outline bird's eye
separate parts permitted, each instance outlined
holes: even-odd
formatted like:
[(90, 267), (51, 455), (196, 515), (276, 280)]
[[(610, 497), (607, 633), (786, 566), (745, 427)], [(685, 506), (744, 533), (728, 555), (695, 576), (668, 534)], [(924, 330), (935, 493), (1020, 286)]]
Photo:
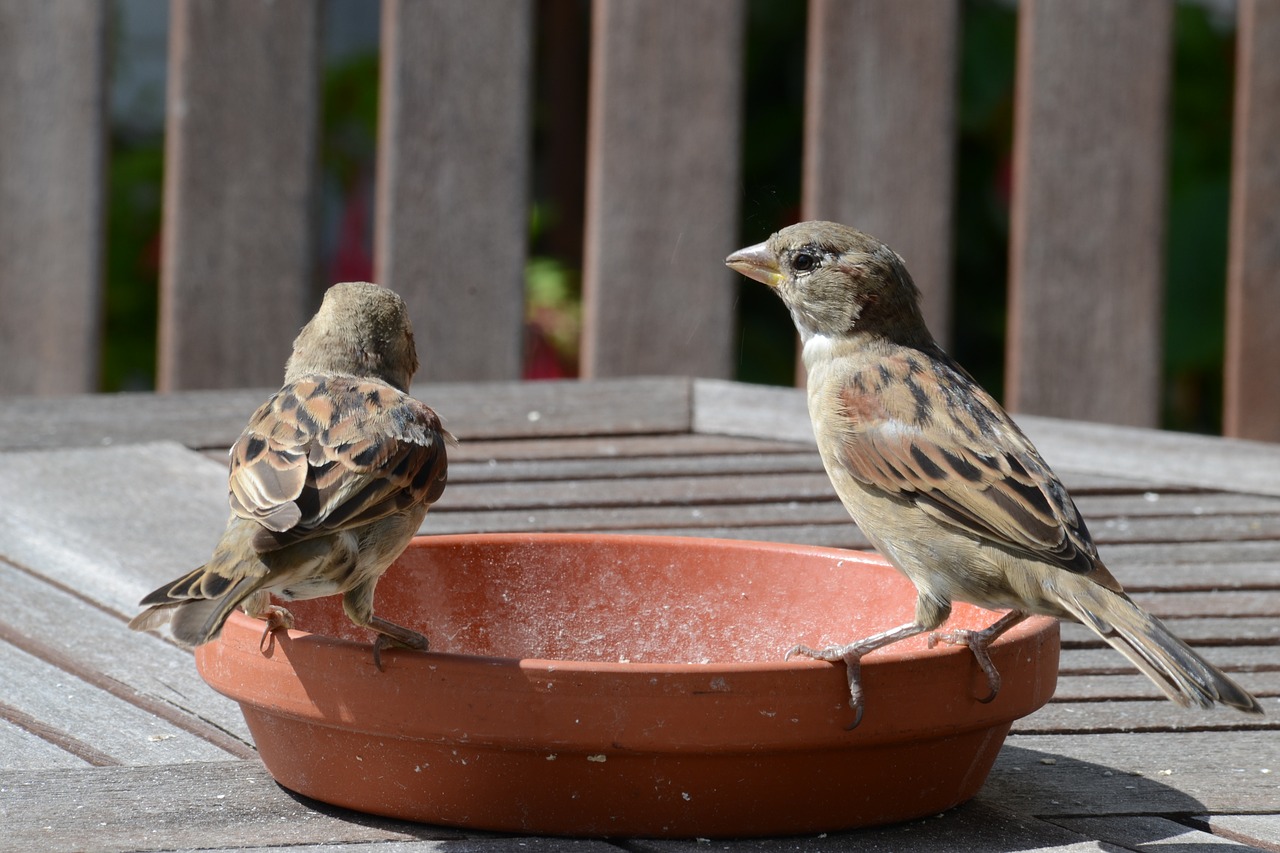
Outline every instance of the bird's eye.
[(800, 272), (809, 272), (817, 266), (817, 259), (813, 254), (806, 252), (799, 252), (792, 259), (792, 266), (795, 271)]

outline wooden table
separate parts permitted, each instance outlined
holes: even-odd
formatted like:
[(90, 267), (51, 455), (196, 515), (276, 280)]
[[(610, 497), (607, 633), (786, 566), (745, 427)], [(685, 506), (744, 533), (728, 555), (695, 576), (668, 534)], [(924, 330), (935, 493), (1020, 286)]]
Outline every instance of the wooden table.
[[(397, 822), (332, 808), (291, 794), (274, 783), (258, 761), (238, 708), (202, 683), (188, 650), (124, 627), (142, 593), (206, 558), (226, 519), (224, 453), (265, 390), (16, 400), (0, 403), (0, 591), (0, 850), (301, 849), (339, 851), (463, 850), (969, 850), (1230, 849), (1280, 846), (1280, 446), (1026, 417), (1021, 422), (1073, 492), (1108, 563), (1138, 600), (1262, 698), (1268, 717), (1184, 711), (1167, 702), (1117, 654), (1076, 626), (1064, 626), (1060, 683), (1054, 702), (1017, 723), (979, 797), (944, 815), (893, 827), (816, 837), (732, 842), (581, 841), (517, 838)], [(418, 386), (413, 391), (440, 411), (463, 444), (451, 453), (450, 485), (422, 532), (617, 530), (866, 547), (833, 495), (812, 443), (801, 391), (702, 380), (634, 379), (604, 382)]]

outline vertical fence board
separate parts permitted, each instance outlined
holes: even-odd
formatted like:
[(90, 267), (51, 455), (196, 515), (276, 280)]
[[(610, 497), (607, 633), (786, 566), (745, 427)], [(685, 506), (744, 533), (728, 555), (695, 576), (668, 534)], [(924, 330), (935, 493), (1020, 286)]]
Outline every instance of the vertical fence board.
[(1280, 4), (1266, 0), (1241, 0), (1239, 20), (1227, 309), (1224, 431), (1228, 436), (1280, 442), (1280, 145)]
[(376, 240), (376, 280), (400, 293), (409, 303), (422, 366), (419, 380), (481, 380), (518, 378), (523, 351), (523, 271), (527, 246), (532, 33), (531, 3), (459, 3), (448, 0), (387, 0), (383, 6), (382, 68)]
[(105, 109), (106, 4), (59, 0), (32, 2), (0, 1), (0, 395), (90, 392), (97, 387), (100, 359), (106, 134)]
[(733, 310), (736, 283), (722, 261), (736, 246), (744, 47), (745, 5), (741, 0), (609, 0), (593, 5), (587, 217), (585, 240), (583, 374), (598, 377), (632, 374), (678, 374), (725, 378), (731, 374), (736, 325)]
[(279, 384), (291, 342), (314, 303), (318, 161), (319, 4), (307, 0), (173, 0), (167, 106), (158, 387), (163, 390)]
[(1154, 426), (1159, 415), (1167, 130), (1173, 5), (1163, 0), (1077, 0), (1068, 3), (1028, 0), (1020, 5), (1015, 138), (1007, 403), (1019, 411), (1087, 420)]
[(802, 217), (845, 222), (880, 238), (902, 255), (923, 293), (926, 320), (940, 343), (949, 339), (957, 83), (960, 15), (958, 0), (811, 0), (809, 10), (807, 92)]

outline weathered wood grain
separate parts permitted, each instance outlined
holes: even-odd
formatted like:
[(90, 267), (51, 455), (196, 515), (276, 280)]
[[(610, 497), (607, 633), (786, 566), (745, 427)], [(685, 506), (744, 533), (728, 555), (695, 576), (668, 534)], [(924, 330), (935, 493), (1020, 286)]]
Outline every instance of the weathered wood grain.
[(1273, 732), (1247, 731), (1219, 731), (1211, 732), (1154, 732), (1138, 736), (1104, 733), (1069, 735), (1010, 735), (976, 801), (1042, 817), (1141, 814), (1154, 815), (1266, 813), (1280, 809), (1280, 792), (1273, 775), (1260, 772), (1275, 767), (1280, 759), (1280, 741)]
[[(436, 853), (443, 850), (460, 853), (558, 853), (616, 853), (617, 847), (605, 841), (551, 837), (530, 837), (486, 836), (475, 833), (480, 837), (439, 840), (344, 842), (327, 843), (323, 841), (304, 843), (303, 848), (308, 853)], [(221, 848), (202, 848), (202, 853), (243, 853), (248, 850), (258, 853), (299, 853), (296, 845), (238, 846)], [(413, 828), (406, 828), (406, 834), (413, 834)]]
[(1233, 138), (1231, 206), (1228, 261), (1224, 409), (1223, 426), (1225, 435), (1280, 442), (1280, 331), (1280, 305), (1276, 283), (1280, 278), (1280, 216), (1280, 157), (1276, 157), (1275, 141), (1280, 132), (1280, 7), (1265, 0), (1244, 0), (1239, 4), (1236, 67), (1235, 122)]
[(1277, 577), (1273, 589), (1267, 590), (1196, 592), (1152, 592), (1136, 593), (1132, 597), (1139, 605), (1162, 618), (1177, 617), (1280, 617), (1280, 577)]
[(1056, 818), (1053, 822), (1073, 832), (1127, 849), (1140, 850), (1157, 850), (1161, 848), (1209, 853), (1214, 851), (1244, 853), (1248, 848), (1222, 837), (1162, 817), (1124, 816), (1120, 817), (1068, 818)]
[[(1119, 675), (1115, 674), (1093, 675), (1077, 675), (1061, 674), (1053, 698), (1053, 702), (1075, 703), (1120, 700), (1141, 700), (1164, 701), (1163, 695), (1149, 679), (1141, 675)], [(1258, 697), (1272, 698), (1280, 695), (1280, 672), (1237, 672), (1232, 674), (1232, 679)]]
[(7, 455), (6, 476), (0, 479), (0, 556), (118, 614), (132, 616), (140, 597), (165, 581), (206, 561), (221, 534), (227, 515), (225, 471), (200, 455), (174, 444), (148, 444), (96, 450), (88, 449)]
[(1256, 566), (1261, 573), (1274, 572), (1274, 566), (1280, 563), (1280, 542), (1269, 540), (1239, 542), (1131, 543), (1116, 543), (1103, 546), (1100, 550), (1101, 556), (1109, 566), (1132, 565), (1147, 567), (1176, 566), (1194, 572), (1200, 570), (1206, 585), (1211, 585), (1212, 567), (1218, 564)]
[(8, 719), (4, 703), (0, 703), (0, 772), (11, 770), (35, 770), (61, 768), (82, 768), (90, 766), (87, 761), (35, 734)]
[(953, 853), (959, 849), (975, 851), (1036, 851), (1040, 853), (1094, 853), (1111, 850), (1065, 828), (1022, 814), (1017, 814), (984, 801), (973, 801), (942, 814), (889, 826), (866, 828), (848, 832), (724, 842), (700, 840), (689, 841), (647, 840), (626, 841), (627, 849), (640, 853), (692, 853), (697, 850), (741, 850), (756, 853), (845, 853), (849, 851), (892, 851), (896, 853)]
[(538, 460), (621, 460), (641, 457), (669, 461), (673, 458), (690, 457), (695, 461), (702, 455), (731, 454), (791, 454), (816, 458), (814, 447), (789, 442), (691, 433), (655, 435), (610, 435), (558, 436), (554, 442), (543, 439), (468, 439), (450, 450), (451, 478), (454, 461), (465, 463), (478, 460), (488, 463), (527, 462)]
[[(1266, 495), (1280, 495), (1280, 479), (1273, 473), (1280, 468), (1280, 447), (1270, 443), (1236, 440), (1019, 414), (1016, 419), (1047, 461), (1056, 471), (1094, 474), (1144, 483), (1143, 488), (1158, 489), (1173, 484)], [(693, 381), (693, 423), (696, 432), (776, 438), (780, 440), (813, 442), (804, 390), (698, 379)]]
[(1240, 815), (1196, 815), (1192, 820), (1210, 829), (1216, 834), (1246, 844), (1253, 844), (1268, 850), (1280, 849), (1280, 814)]
[(1113, 476), (1183, 484), (1242, 493), (1280, 495), (1280, 446), (1270, 443), (1116, 426), (1109, 426), (1019, 414), (1018, 421), (1052, 467), (1075, 471), (1105, 473)]
[[(155, 636), (124, 630), (123, 618), (106, 611), (65, 588), (43, 580), (0, 560), (0, 585), (4, 588), (8, 605), (0, 615), (0, 642), (5, 642), (57, 668), (216, 745), (236, 757), (252, 757), (251, 737), (236, 703), (214, 692), (199, 676), (191, 653)], [(51, 631), (52, 625), (67, 626)]]
[(655, 377), (623, 379), (606, 382), (557, 381), (465, 384), (413, 385), (412, 394), (437, 410), (446, 426), (461, 439), (477, 439), (672, 433), (687, 433), (691, 419), (690, 384), (688, 379)]
[(1173, 546), (1183, 542), (1205, 543), (1222, 540), (1240, 542), (1253, 539), (1266, 541), (1280, 539), (1280, 519), (1269, 513), (1252, 515), (1197, 515), (1149, 518), (1134, 516), (1098, 519), (1088, 526), (1096, 543), (1156, 541)]
[(38, 3), (8, 2), (0, 4), (0, 306), (0, 395), (77, 393), (97, 389), (102, 318), (106, 177), (106, 86), (108, 6), (101, 3)]
[(692, 382), (693, 431), (704, 434), (716, 434), (763, 438), (816, 445), (807, 407), (806, 396), (804, 389), (756, 385), (700, 378)]
[(204, 739), (5, 643), (0, 643), (0, 671), (5, 672), (4, 705), (36, 720), (47, 721), (57, 734), (52, 737), (55, 744), (64, 737), (91, 746), (93, 751), (105, 757), (91, 763), (108, 760), (115, 764), (161, 764), (174, 762), (215, 760), (228, 757), (228, 753)]
[(673, 476), (647, 478), (568, 480), (553, 482), (511, 482), (472, 484), (457, 484), (446, 492), (450, 497), (441, 499), (441, 508), (457, 509), (467, 507), (491, 509), (522, 507), (637, 507), (665, 504), (700, 505), (729, 503), (747, 505), (780, 500), (797, 501), (834, 501), (834, 493), (825, 473), (774, 473), (767, 477), (731, 475)]
[[(1075, 502), (1087, 520), (1106, 517), (1117, 518), (1144, 516), (1177, 518), (1186, 516), (1259, 515), (1280, 513), (1280, 497), (1212, 492), (1163, 493), (1156, 491), (1148, 491), (1137, 494), (1131, 492), (1123, 494), (1111, 493), (1096, 495), (1073, 491)], [(1063, 476), (1064, 483), (1070, 488), (1070, 474)]]
[(401, 293), (408, 303), (422, 364), (421, 380), (517, 379), (521, 374), (524, 314), (523, 282), (528, 223), (533, 4), (461, 4), (440, 0), (383, 2), (377, 209), (375, 239), (375, 280)]
[[(610, 518), (595, 511), (606, 509), (621, 520), (627, 512), (638, 511), (627, 518), (630, 526), (685, 525), (693, 518), (702, 518), (704, 523), (735, 524), (735, 518), (724, 507), (740, 508), (744, 526), (768, 522), (771, 517), (799, 525), (853, 523), (836, 498), (823, 472), (761, 471), (722, 473), (723, 468), (694, 473), (638, 473), (646, 468), (641, 463), (610, 477), (607, 466), (600, 469), (599, 475), (584, 479), (552, 476), (541, 479), (506, 479), (501, 464), (486, 468), (487, 476), (479, 480), (454, 478), (423, 530), (430, 531), (447, 513), (451, 527), (464, 526), (474, 512), (486, 516), (489, 524), (497, 521), (494, 512), (588, 510), (583, 516), (561, 516), (571, 525), (579, 517), (584, 529), (593, 529)], [(1270, 542), (1280, 536), (1280, 522), (1271, 514), (1224, 516), (1203, 514), (1178, 517), (1098, 516), (1090, 519), (1094, 539), (1104, 548), (1156, 541), (1171, 549), (1183, 542), (1199, 546), (1221, 540), (1235, 545), (1251, 537)], [(1124, 559), (1112, 563), (1132, 589), (1191, 587), (1195, 589), (1214, 588), (1218, 577), (1186, 563), (1177, 571), (1126, 572)], [(1243, 576), (1265, 584), (1272, 575), (1263, 565), (1244, 572)], [(1254, 610), (1275, 606), (1256, 596), (1243, 605)], [(1225, 575), (1222, 583), (1241, 583), (1239, 573)], [(671, 507), (670, 514), (647, 512), (652, 507)], [(585, 466), (568, 466), (580, 474), (592, 471)], [(1218, 607), (1231, 607), (1226, 598)]]
[[(594, 436), (597, 442), (613, 436), (676, 433), (688, 433), (691, 416), (689, 380), (676, 378), (639, 378), (597, 382), (536, 382), (429, 384), (413, 385), (412, 394), (437, 410), (447, 427), (461, 439), (529, 438), (555, 436)], [(276, 387), (245, 390), (192, 392), (161, 395), (147, 394), (88, 395), (54, 398), (17, 398), (0, 406), (0, 451), (175, 441), (192, 448), (230, 448), (254, 411), (276, 391)]]
[(1061, 3), (1037, 1), (1020, 5), (1011, 236), (1009, 333), (1007, 341), (1006, 400), (1012, 410), (1082, 419), (1152, 426), (1159, 421), (1166, 143), (1173, 7), (1163, 0), (1116, 4), (1101, 0)]
[[(1221, 618), (1194, 618), (1162, 617), (1166, 625), (1180, 638), (1194, 645), (1212, 645), (1251, 644), (1280, 646), (1280, 620), (1272, 616), (1245, 616), (1231, 613)], [(1092, 646), (1101, 647), (1102, 641), (1090, 630), (1081, 625), (1063, 623), (1061, 636), (1062, 646)], [(1277, 668), (1280, 669), (1280, 649), (1277, 649)]]
[[(451, 451), (449, 461), (449, 482), (451, 490), (461, 484), (538, 483), (544, 484), (567, 480), (584, 481), (603, 479), (726, 476), (742, 477), (745, 482), (768, 475), (818, 474), (824, 477), (821, 461), (816, 453), (772, 452), (663, 456), (567, 458), (524, 460), (509, 458), (499, 463), (493, 458), (487, 461), (459, 461), (457, 453)], [(676, 443), (674, 436), (668, 443)]]
[[(1195, 644), (1196, 651), (1211, 663), (1229, 673), (1251, 671), (1280, 671), (1280, 651), (1276, 646), (1267, 644), (1217, 645), (1207, 645)], [(1125, 658), (1108, 646), (1066, 649), (1062, 652), (1059, 668), (1063, 674), (1132, 673), (1138, 672)]]
[[(667, 457), (677, 446), (645, 434), (694, 435), (686, 453), (719, 436), (768, 442), (813, 442), (802, 391), (694, 380), (672, 378), (649, 378), (587, 382), (419, 384), (412, 393), (438, 410), (449, 428), (469, 445), (481, 441), (474, 452), (492, 459), (499, 439), (537, 438), (537, 443), (515, 444), (502, 458), (531, 456), (622, 455), (647, 452)], [(1280, 496), (1280, 480), (1271, 473), (1280, 468), (1280, 449), (1276, 445), (1023, 416), (1019, 420), (1071, 488), (1116, 491), (1131, 483), (1130, 491), (1160, 494), (1175, 484), (1259, 495)], [(253, 412), (274, 390), (263, 389), (195, 392), (166, 395), (131, 394), (13, 399), (0, 406), (0, 451), (172, 440), (197, 448), (229, 447)], [(541, 439), (561, 436), (571, 441), (562, 448)], [(466, 445), (457, 451), (463, 459), (471, 452)], [(622, 443), (622, 437), (632, 437), (641, 444)]]
[[(1103, 702), (1051, 702), (1029, 716), (1015, 722), (1013, 732), (1020, 734), (1052, 734), (1128, 732), (1219, 731), (1224, 732), (1259, 731), (1261, 737), (1280, 740), (1275, 720), (1221, 709), (1210, 712), (1180, 707), (1163, 698), (1146, 700), (1127, 700), (1113, 699)], [(1280, 700), (1275, 697), (1260, 697), (1259, 701), (1272, 717), (1280, 710)]]
[[(0, 701), (0, 720), (25, 732), (33, 738), (43, 742), (46, 747), (62, 752), (90, 766), (114, 766), (120, 763), (115, 757), (84, 740), (65, 730), (60, 721), (50, 719), (23, 706), (29, 704), (19, 699), (17, 705)], [(16, 764), (28, 760), (43, 750), (36, 750), (16, 757)], [(61, 766), (65, 762), (60, 759), (53, 766)]]
[(212, 844), (249, 849), (320, 842), (450, 839), (466, 838), (470, 834), (445, 828), (394, 821), (327, 806), (292, 794), (275, 783), (258, 761), (219, 761), (142, 767), (95, 768), (89, 771), (47, 770), (0, 773), (0, 820), (5, 827), (4, 842), (10, 850), (75, 851), (141, 851), (207, 848)]
[[(694, 535), (724, 538), (763, 538), (752, 535), (754, 529), (776, 530), (786, 524), (792, 530), (796, 541), (806, 541), (807, 531), (816, 524), (814, 511), (806, 505), (790, 502), (651, 506), (621, 505), (610, 508), (589, 506), (565, 507), (541, 506), (490, 511), (473, 509), (451, 513), (441, 500), (427, 517), (419, 531), (423, 535), (451, 533), (514, 532), (640, 532), (663, 535)], [(866, 542), (838, 504), (831, 504), (827, 525), (848, 527), (843, 540)]]
[(809, 4), (802, 204), (802, 218), (845, 222), (880, 238), (902, 255), (924, 295), (923, 307), (927, 324), (944, 347), (950, 336), (952, 211), (959, 62), (960, 4), (954, 0), (856, 0), (815, 0)]
[(870, 543), (852, 523), (843, 522), (825, 525), (809, 524), (802, 527), (781, 523), (756, 526), (718, 526), (638, 527), (626, 531), (638, 535), (692, 536), (767, 542), (777, 542), (871, 551)]
[(211, 0), (180, 0), (172, 5), (167, 96), (159, 342), (157, 387), (163, 390), (257, 386), (277, 382), (293, 338), (317, 302), (311, 292), (316, 268), (318, 197), (320, 7), (308, 0), (232, 4)]
[(1141, 592), (1171, 589), (1190, 591), (1204, 591), (1238, 589), (1265, 589), (1275, 587), (1277, 569), (1275, 562), (1234, 563), (1208, 556), (1202, 561), (1154, 563), (1130, 557), (1134, 549), (1144, 549), (1149, 546), (1108, 546), (1112, 557), (1117, 551), (1124, 556), (1107, 563), (1115, 572), (1128, 592)]
[(690, 3), (679, 0), (609, 0), (592, 6), (592, 48), (588, 138), (587, 219), (584, 248), (582, 374), (593, 377), (645, 374), (726, 377), (732, 373), (733, 308), (737, 282), (722, 260), (736, 247), (745, 1)]
[[(824, 469), (815, 448), (806, 444), (712, 435), (672, 434), (659, 436), (557, 437), (553, 439), (467, 440), (450, 450), (450, 483), (574, 479), (603, 477), (782, 472), (818, 472)], [(1268, 512), (1280, 507), (1280, 502), (1268, 496), (1173, 490), (1151, 491), (1135, 481), (1064, 471), (1061, 478), (1087, 516), (1145, 515), (1150, 516), (1225, 514), (1236, 512)], [(216, 452), (211, 458), (224, 461)]]

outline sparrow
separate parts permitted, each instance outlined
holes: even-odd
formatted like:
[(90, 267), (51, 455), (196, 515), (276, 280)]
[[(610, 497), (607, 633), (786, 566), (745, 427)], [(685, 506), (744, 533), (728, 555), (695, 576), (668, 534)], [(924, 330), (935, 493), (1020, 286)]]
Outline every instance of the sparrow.
[[(849, 644), (820, 649), (799, 645), (787, 652), (846, 664), (855, 727), (864, 711), (859, 660), (871, 651), (928, 631), (930, 648), (939, 642), (967, 645), (988, 678), (991, 702), (1000, 690), (1000, 677), (986, 650), (997, 637), (1032, 613), (1083, 623), (1123, 655), (1178, 705), (1210, 707), (1218, 702), (1251, 714), (1263, 713), (1255, 698), (1172, 634), (1164, 624), (1134, 603), (1100, 558), (1085, 522), (1063, 485), (1003, 408), (933, 340), (920, 312), (920, 294), (900, 256), (875, 238), (839, 223), (812, 221), (792, 225), (726, 258), (727, 266), (774, 289), (789, 310), (802, 341), (809, 412), (824, 468), (845, 508), (869, 540), (917, 589), (913, 621)], [(950, 615), (953, 600), (1007, 612), (986, 629), (937, 632)]]
[(209, 562), (146, 595), (139, 604), (148, 607), (128, 624), (137, 631), (168, 625), (175, 640), (192, 647), (215, 640), (234, 607), (266, 621), (263, 643), (273, 631), (293, 626), (292, 614), (270, 599), (295, 600), (341, 594), (344, 611), (353, 623), (377, 632), (373, 661), (381, 670), (381, 650), (391, 644), (426, 651), (426, 636), (374, 615), (373, 600), (377, 581), (414, 536), (430, 506), (443, 494), (447, 476), (446, 444), (454, 441), (432, 409), (407, 394), (411, 378), (419, 366), (406, 304), (392, 291), (370, 283), (341, 283), (329, 288), (318, 311), (297, 336), (285, 367), (284, 386), (256, 410), (229, 453), (229, 520)]

